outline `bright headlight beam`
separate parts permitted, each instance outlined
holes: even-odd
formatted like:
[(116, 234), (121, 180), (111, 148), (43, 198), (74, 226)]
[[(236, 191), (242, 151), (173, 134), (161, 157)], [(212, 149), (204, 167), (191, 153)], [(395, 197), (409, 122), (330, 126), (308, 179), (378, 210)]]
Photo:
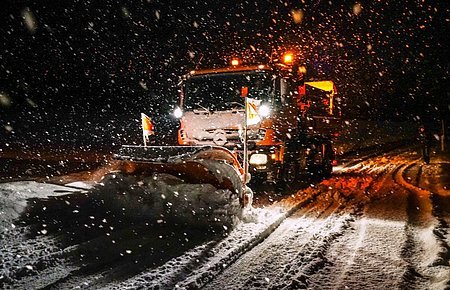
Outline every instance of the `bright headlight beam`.
[(267, 164), (268, 160), (268, 158), (266, 154), (252, 154), (250, 157), (249, 163), (253, 165), (262, 165)]
[(182, 108), (176, 107), (173, 112), (173, 116), (176, 118), (181, 118), (183, 115), (183, 113), (181, 109)]
[(271, 111), (271, 110), (270, 106), (266, 104), (262, 104), (259, 108), (258, 110), (258, 114), (262, 117), (268, 117), (270, 115)]

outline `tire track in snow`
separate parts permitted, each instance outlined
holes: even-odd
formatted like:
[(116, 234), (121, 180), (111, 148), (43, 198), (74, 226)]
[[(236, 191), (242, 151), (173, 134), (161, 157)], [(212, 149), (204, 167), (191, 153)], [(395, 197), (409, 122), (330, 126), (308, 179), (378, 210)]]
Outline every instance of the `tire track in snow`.
[[(228, 254), (223, 257), (213, 257), (181, 282), (176, 284), (177, 288), (185, 289), (195, 289), (203, 287), (218, 276), (225, 270), (234, 265), (234, 263), (244, 255), (254, 250), (259, 244), (264, 243), (266, 239), (271, 237), (287, 219), (294, 215), (305, 205), (310, 208), (307, 204), (313, 200), (316, 195), (314, 195), (298, 203), (292, 207), (287, 212), (283, 214), (276, 220), (259, 233), (253, 238), (247, 241), (245, 241), (244, 246), (237, 251), (228, 252)], [(223, 252), (220, 249), (218, 253)]]
[[(445, 265), (449, 265), (450, 263), (450, 192), (444, 183), (450, 174), (449, 167), (450, 169), (450, 164), (448, 161), (436, 159), (439, 161), (430, 164), (421, 166), (423, 175), (418, 184), (418, 187), (431, 191), (431, 199), (433, 206), (433, 214), (437, 219), (439, 224), (433, 233), (442, 241), (442, 245), (445, 250), (441, 252), (440, 258), (441, 259), (435, 262)], [(450, 286), (450, 282), (449, 280), (448, 286)]]
[[(450, 226), (444, 217), (444, 211), (441, 205), (441, 200), (437, 194), (431, 194), (431, 198), (433, 205), (433, 214), (438, 221), (438, 225), (434, 232), (434, 233), (441, 242), (442, 248), (444, 249), (440, 254), (440, 260), (435, 262), (442, 265), (450, 266), (450, 241), (449, 237), (450, 233)], [(449, 280), (449, 287), (450, 285), (450, 278)]]
[(357, 238), (356, 242), (351, 251), (350, 257), (347, 260), (347, 262), (343, 268), (343, 269), (336, 282), (336, 285), (343, 285), (343, 282), (345, 277), (349, 272), (351, 268), (355, 263), (355, 260), (359, 251), (360, 251), (364, 244), (363, 242), (366, 234), (367, 225), (367, 221), (363, 220), (360, 225), (361, 229), (358, 231)]
[[(72, 271), (79, 268), (70, 261), (65, 259), (66, 255), (74, 249), (70, 248), (60, 249), (58, 239), (40, 234), (37, 238), (27, 239), (24, 233), (28, 231), (28, 227), (18, 227), (6, 234), (1, 249), (2, 253), (1, 257), (0, 278), (0, 288), (5, 289), (26, 289), (31, 284), (36, 288), (44, 287), (49, 284), (67, 275)], [(36, 281), (37, 273), (40, 278)]]
[[(314, 275), (324, 267), (332, 264), (327, 257), (331, 247), (343, 236), (345, 236), (348, 230), (353, 231), (352, 224), (355, 224), (361, 214), (364, 204), (369, 201), (368, 196), (354, 196), (350, 198), (347, 196), (340, 196), (344, 199), (338, 211), (337, 215), (342, 215), (343, 220), (335, 223), (334, 227), (340, 230), (333, 232), (323, 242), (320, 238), (316, 248), (321, 250), (317, 252), (322, 262), (318, 264), (314, 263), (300, 267), (300, 271), (301, 275), (297, 276), (289, 285), (282, 285), (278, 284), (274, 286), (269, 287), (269, 289), (302, 289), (311, 288), (323, 289), (322, 285), (318, 286), (314, 284), (311, 278)], [(363, 226), (361, 231), (358, 232), (358, 238), (355, 246), (343, 270), (341, 268), (341, 277), (336, 281), (334, 286), (339, 285), (339, 281), (342, 281), (342, 277), (349, 271), (357, 256), (358, 251), (363, 245), (363, 239), (367, 228)], [(363, 190), (365, 194), (376, 190), (375, 187), (378, 176), (370, 181)], [(384, 167), (375, 174), (381, 177), (382, 181), (387, 177), (383, 174), (391, 169), (390, 167)], [(315, 239), (311, 239), (311, 244), (318, 241)], [(289, 281), (292, 277), (284, 277), (284, 279)], [(368, 167), (369, 172), (373, 170)], [(345, 172), (343, 176), (348, 176)], [(316, 266), (309, 267), (314, 264)], [(346, 286), (342, 288), (348, 289)]]
[[(401, 280), (401, 273), (396, 277), (395, 273), (398, 267), (404, 267), (404, 263), (400, 257), (392, 257), (391, 248), (400, 248), (402, 244), (397, 242), (397, 237), (388, 235), (402, 228), (397, 220), (406, 215), (399, 214), (395, 201), (402, 200), (401, 196), (394, 196), (390, 190), (390, 177), (398, 166), (387, 165), (379, 168), (365, 167), (360, 171), (352, 174), (364, 174), (368, 172), (375, 176), (366, 189), (360, 188), (363, 192), (352, 201), (357, 204), (355, 215), (356, 219), (350, 222), (350, 228), (332, 244), (326, 254), (329, 264), (310, 277), (308, 287), (315, 289), (370, 289), (384, 280), (388, 280), (385, 286), (389, 289), (397, 285), (396, 281)], [(386, 216), (395, 220), (385, 221)], [(386, 199), (389, 199), (388, 206), (385, 205)], [(344, 173), (344, 178), (348, 173)]]
[[(210, 283), (206, 285), (205, 289), (255, 289), (266, 288), (281, 289), (285, 287), (297, 287), (304, 284), (306, 275), (323, 266), (327, 262), (323, 257), (323, 253), (334, 238), (346, 228), (349, 214), (335, 215), (343, 206), (332, 200), (320, 200), (311, 205), (299, 210), (281, 224), (269, 237), (228, 267)], [(278, 284), (278, 281), (286, 282)]]
[[(321, 230), (318, 235), (306, 238), (306, 243), (300, 250), (296, 247), (292, 255), (299, 258), (292, 261), (284, 261), (280, 264), (287, 266), (279, 268), (287, 269), (287, 271), (269, 271), (272, 264), (270, 258), (273, 257), (278, 264), (279, 254), (275, 251), (269, 255), (268, 261), (260, 265), (258, 254), (256, 256), (254, 265), (249, 265), (249, 263), (239, 262), (247, 256), (261, 251), (256, 248), (246, 254), (233, 265), (226, 269), (222, 275), (225, 277), (223, 281), (219, 282), (220, 276), (205, 287), (213, 289), (218, 287), (236, 289), (236, 288), (249, 289), (258, 289), (262, 288), (273, 289), (295, 289), (307, 287), (309, 284), (308, 277), (327, 265), (326, 253), (335, 240), (345, 233), (346, 229), (349, 228), (351, 223), (360, 212), (362, 204), (367, 201), (364, 193), (354, 200), (355, 196), (341, 195), (339, 188), (328, 187), (317, 197), (327, 200), (335, 198), (341, 205), (335, 207), (332, 213), (324, 214), (330, 218), (333, 216), (334, 221), (327, 226), (335, 229), (328, 232), (324, 230), (325, 235), (320, 236)], [(237, 274), (230, 278), (230, 269), (239, 263), (243, 264), (242, 271), (236, 270)], [(235, 281), (241, 277), (253, 276), (253, 278), (239, 284), (226, 282), (229, 280)], [(279, 236), (278, 230), (266, 239), (261, 245)], [(321, 220), (320, 216), (312, 219), (317, 228), (324, 229), (317, 225)], [(250, 270), (255, 268), (256, 275), (249, 273), (242, 274), (248, 266)], [(366, 191), (371, 190), (374, 182), (370, 180), (369, 184), (364, 185)], [(271, 279), (269, 275), (271, 272), (278, 273), (283, 273)], [(280, 247), (287, 247), (290, 241), (289, 239), (285, 244), (279, 244)], [(290, 283), (276, 283), (276, 281), (290, 281)], [(277, 245), (271, 248), (276, 249)]]
[[(302, 250), (297, 256), (292, 263), (286, 265), (284, 269), (289, 269), (289, 272), (283, 271), (284, 276), (273, 281), (286, 281), (281, 283), (277, 283), (268, 287), (271, 289), (292, 289), (305, 288), (310, 286), (309, 280), (309, 276), (315, 273), (329, 263), (324, 254), (329, 250), (330, 246), (339, 236), (343, 235), (346, 229), (350, 227), (350, 223), (355, 220), (352, 214), (344, 214), (332, 222), (324, 226), (324, 231), (319, 233), (311, 238)], [(298, 258), (299, 262), (295, 262)], [(310, 253), (306, 255), (305, 253)]]
[[(409, 266), (404, 276), (404, 282), (402, 286), (409, 287), (411, 283), (418, 289), (425, 287), (438, 289), (450, 284), (449, 250), (449, 246), (446, 242), (441, 232), (446, 231), (443, 223), (436, 210), (436, 206), (433, 202), (433, 193), (429, 191), (411, 184), (406, 180), (420, 180), (420, 177), (412, 178), (405, 178), (405, 175), (417, 164), (413, 162), (402, 167), (395, 175), (395, 181), (400, 185), (408, 190), (407, 202), (408, 222), (405, 228), (408, 238), (404, 245), (403, 252), (404, 259), (408, 262)], [(416, 172), (420, 173), (424, 171), (420, 169)]]

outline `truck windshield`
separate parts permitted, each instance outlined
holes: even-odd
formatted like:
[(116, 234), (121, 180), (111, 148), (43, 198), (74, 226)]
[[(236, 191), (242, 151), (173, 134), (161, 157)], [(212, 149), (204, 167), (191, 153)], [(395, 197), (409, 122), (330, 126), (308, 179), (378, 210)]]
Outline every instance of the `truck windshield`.
[(229, 73), (209, 75), (201, 75), (192, 77), (185, 82), (184, 91), (184, 103), (183, 105), (186, 110), (200, 110), (217, 111), (244, 108), (244, 99), (241, 95), (241, 88), (245, 86), (248, 87), (248, 97), (270, 102), (273, 84), (272, 75), (267, 72), (240, 72), (238, 73)]

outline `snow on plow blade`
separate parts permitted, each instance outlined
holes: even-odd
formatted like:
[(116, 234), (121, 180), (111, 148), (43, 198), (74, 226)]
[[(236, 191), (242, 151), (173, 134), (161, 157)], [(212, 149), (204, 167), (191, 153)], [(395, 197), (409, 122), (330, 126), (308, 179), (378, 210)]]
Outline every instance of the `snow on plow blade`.
[(148, 175), (152, 173), (166, 173), (180, 178), (187, 183), (194, 184), (210, 184), (219, 189), (226, 189), (238, 195), (241, 204), (244, 204), (243, 189), (241, 178), (241, 169), (239, 164), (231, 152), (224, 148), (211, 146), (131, 146), (125, 145), (120, 148), (119, 153), (114, 155), (114, 159), (123, 160), (120, 170), (129, 174), (139, 174)]

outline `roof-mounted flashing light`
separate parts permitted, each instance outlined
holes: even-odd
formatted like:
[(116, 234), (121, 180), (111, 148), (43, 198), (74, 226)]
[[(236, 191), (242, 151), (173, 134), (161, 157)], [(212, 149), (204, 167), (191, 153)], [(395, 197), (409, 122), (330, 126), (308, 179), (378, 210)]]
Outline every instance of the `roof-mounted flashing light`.
[(294, 60), (294, 54), (292, 52), (288, 52), (283, 55), (283, 62), (285, 65), (289, 65), (293, 64)]

